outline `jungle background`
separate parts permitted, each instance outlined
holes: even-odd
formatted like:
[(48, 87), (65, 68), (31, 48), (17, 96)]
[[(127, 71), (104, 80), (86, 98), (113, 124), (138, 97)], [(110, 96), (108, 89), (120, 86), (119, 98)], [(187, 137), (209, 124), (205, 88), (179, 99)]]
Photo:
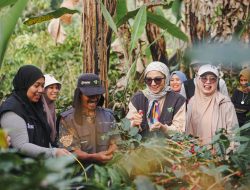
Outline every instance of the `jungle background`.
[[(58, 113), (67, 109), (71, 104), (77, 78), (83, 72), (93, 72), (99, 75), (103, 81), (106, 89), (105, 98), (105, 106), (113, 109), (119, 123), (117, 129), (112, 133), (121, 134), (124, 138), (121, 144), (121, 150), (107, 166), (93, 166), (97, 171), (93, 179), (87, 179), (84, 169), (81, 177), (75, 177), (76, 167), (72, 167), (73, 159), (50, 160), (36, 159), (22, 159), (13, 151), (1, 150), (0, 170), (4, 175), (0, 182), (6, 189), (53, 189), (66, 189), (76, 183), (76, 188), (119, 189), (248, 189), (249, 181), (249, 158), (248, 137), (241, 137), (238, 130), (235, 137), (227, 137), (223, 131), (219, 131), (213, 143), (220, 148), (213, 156), (206, 147), (201, 147), (196, 139), (180, 134), (173, 135), (171, 139), (141, 143), (137, 131), (129, 128), (129, 123), (122, 119), (125, 115), (131, 94), (144, 87), (143, 80), (143, 71), (146, 65), (153, 60), (163, 61), (171, 70), (182, 70), (191, 78), (193, 74), (189, 66), (191, 59), (197, 58), (206, 61), (210, 60), (221, 69), (221, 76), (225, 79), (230, 94), (237, 85), (237, 72), (245, 65), (249, 64), (249, 12), (250, 4), (249, 0), (206, 0), (202, 1), (196, 0), (95, 0), (49, 0), (0, 0), (0, 7), (0, 103), (12, 92), (12, 80), (19, 67), (25, 64), (33, 64), (41, 68), (43, 72), (52, 74), (63, 84), (57, 104)], [(245, 142), (236, 152), (227, 153), (228, 141)], [(22, 173), (21, 177), (17, 175)]]

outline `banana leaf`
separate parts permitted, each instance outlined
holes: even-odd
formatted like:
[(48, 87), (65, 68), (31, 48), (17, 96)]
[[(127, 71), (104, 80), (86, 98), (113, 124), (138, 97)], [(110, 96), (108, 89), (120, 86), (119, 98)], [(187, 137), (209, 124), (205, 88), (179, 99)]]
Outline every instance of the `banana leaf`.
[[(173, 36), (186, 42), (188, 41), (188, 38), (185, 33), (182, 32), (176, 25), (172, 23), (164, 17), (147, 11), (147, 23), (151, 23), (156, 24), (156, 25), (164, 30), (165, 30)], [(131, 11), (129, 12), (116, 23), (117, 27), (121, 26), (123, 24), (129, 20), (131, 18), (135, 17), (139, 9), (135, 9), (137, 10)]]
[[(8, 43), (19, 17), (20, 17), (28, 1), (29, 0), (19, 0), (9, 9), (7, 13), (0, 18), (0, 66), (1, 66)], [(4, 5), (5, 2), (1, 2), (1, 5)], [(10, 5), (9, 4), (5, 4), (6, 5)]]
[(0, 9), (9, 5), (12, 5), (16, 3), (18, 1), (16, 0), (1, 0), (0, 3)]
[(46, 14), (35, 17), (30, 18), (25, 21), (24, 20), (24, 24), (28, 25), (28, 26), (32, 25), (46, 21), (48, 21), (55, 18), (58, 18), (65, 14), (70, 14), (79, 13), (79, 11), (77, 10), (72, 10), (65, 7), (62, 7), (54, 11), (50, 12)]

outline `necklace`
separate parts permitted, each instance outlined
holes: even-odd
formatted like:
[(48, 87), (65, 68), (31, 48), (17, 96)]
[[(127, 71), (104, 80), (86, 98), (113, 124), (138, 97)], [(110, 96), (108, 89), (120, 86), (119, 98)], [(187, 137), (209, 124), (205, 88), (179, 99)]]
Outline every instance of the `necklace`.
[(245, 101), (248, 96), (248, 94), (244, 97), (245, 94), (243, 93), (241, 102), (242, 106), (245, 102)]

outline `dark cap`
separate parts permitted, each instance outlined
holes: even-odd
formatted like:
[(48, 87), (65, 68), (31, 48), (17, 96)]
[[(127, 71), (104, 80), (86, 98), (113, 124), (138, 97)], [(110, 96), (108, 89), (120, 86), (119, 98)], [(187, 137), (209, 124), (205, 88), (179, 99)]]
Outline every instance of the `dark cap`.
[(87, 96), (96, 95), (100, 95), (104, 93), (105, 91), (104, 87), (102, 85), (100, 78), (99, 79), (98, 75), (91, 73), (85, 73), (79, 76), (77, 86), (79, 88), (82, 94)]

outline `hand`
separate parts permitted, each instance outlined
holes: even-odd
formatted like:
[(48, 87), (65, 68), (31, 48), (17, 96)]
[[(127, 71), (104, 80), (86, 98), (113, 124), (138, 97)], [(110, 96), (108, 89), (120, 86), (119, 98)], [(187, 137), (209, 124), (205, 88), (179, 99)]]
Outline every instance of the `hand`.
[(61, 148), (56, 148), (56, 157), (65, 156), (72, 154), (67, 150), (62, 148)]
[(156, 122), (150, 126), (150, 131), (154, 131), (161, 130), (164, 132), (168, 131), (167, 130), (167, 127), (163, 124), (160, 122)]
[(118, 148), (116, 144), (112, 143), (114, 144), (110, 144), (108, 150), (106, 151), (107, 153), (107, 155), (113, 154)]
[(96, 160), (102, 163), (105, 163), (111, 160), (113, 156), (113, 152), (107, 151), (102, 151), (97, 153), (96, 154)]
[(131, 118), (131, 126), (136, 127), (140, 127), (140, 126), (142, 122), (143, 113), (142, 113), (140, 109), (138, 114), (138, 112), (135, 112)]

